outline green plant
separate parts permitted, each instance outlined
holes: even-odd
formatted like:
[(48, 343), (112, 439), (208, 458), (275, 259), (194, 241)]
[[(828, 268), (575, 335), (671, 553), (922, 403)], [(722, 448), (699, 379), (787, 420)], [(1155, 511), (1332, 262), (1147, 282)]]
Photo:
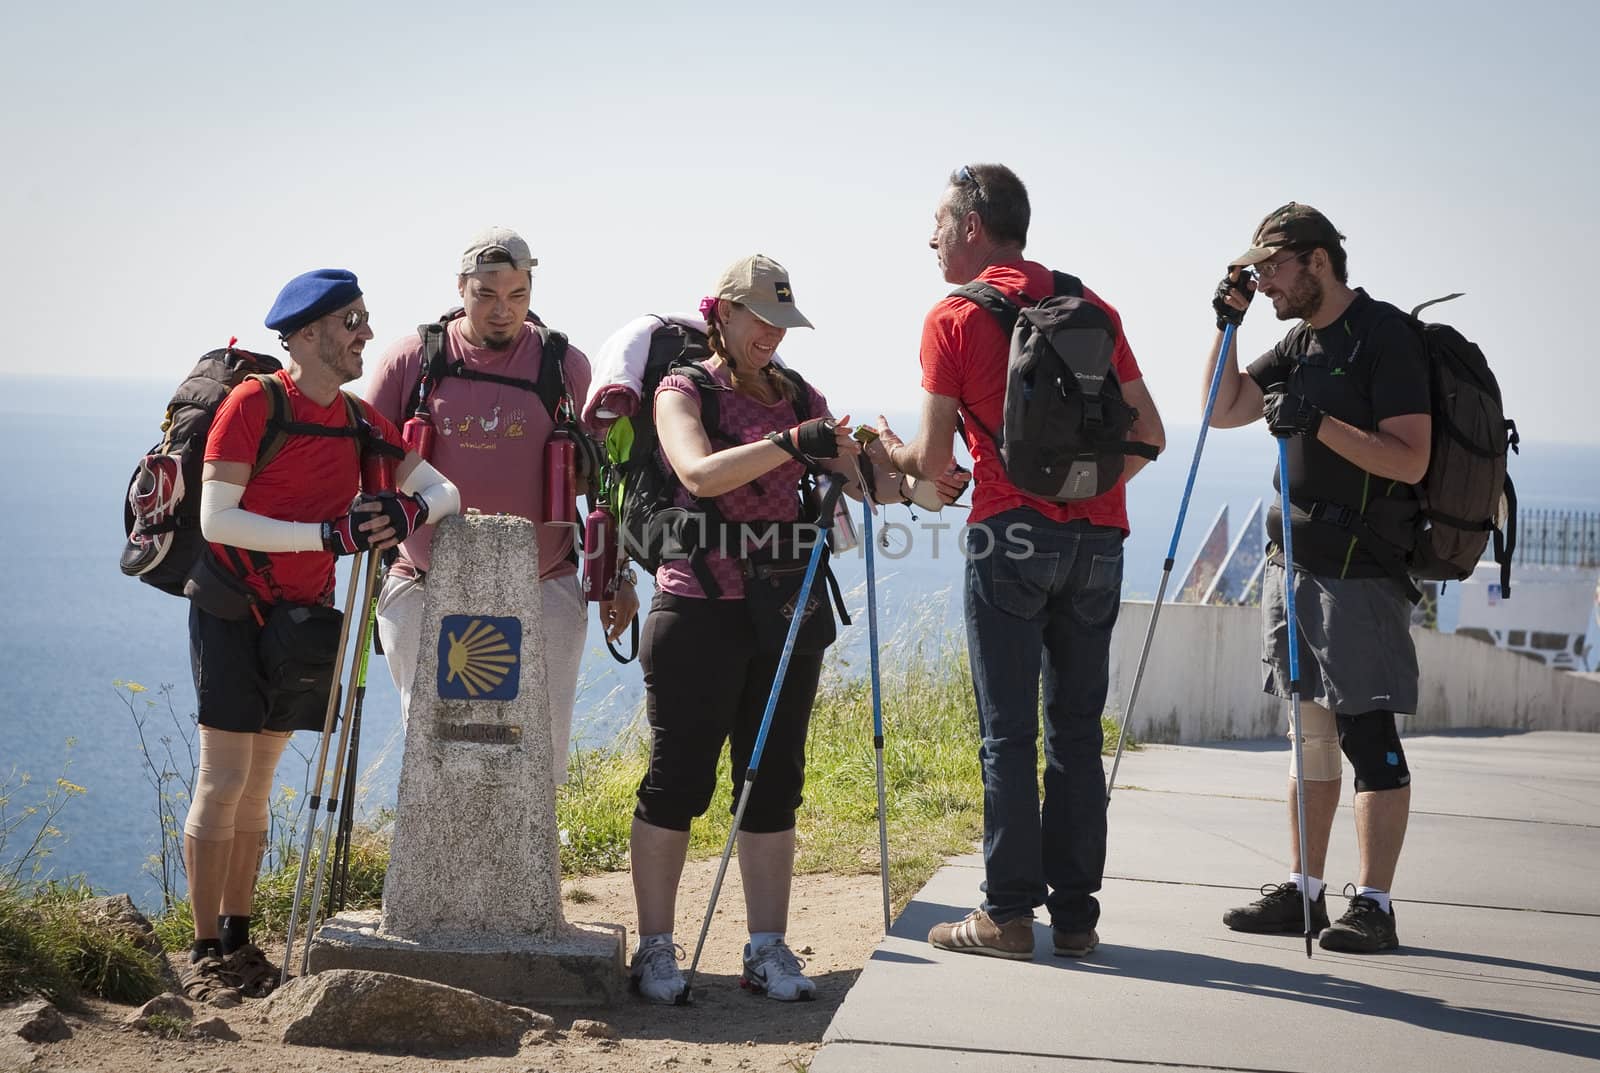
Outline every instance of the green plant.
[(162, 1013), (152, 1013), (143, 1019), (139, 1026), (145, 1031), (165, 1039), (178, 1039), (188, 1034), (192, 1021), (178, 1015)]
[(8, 1001), (32, 992), (69, 1005), (81, 991), (121, 1003), (140, 1003), (165, 990), (156, 958), (135, 945), (134, 937), (124, 928), (91, 919), (83, 910), (94, 892), (81, 883), (43, 883), (25, 892), (19, 887), (0, 888), (0, 1001)]
[[(52, 853), (55, 843), (63, 837), (56, 821), (63, 809), (75, 798), (85, 793), (85, 788), (67, 779), (72, 763), (71, 751), (77, 739), (67, 738), (61, 775), (46, 789), (42, 799), (16, 806), (13, 799), (33, 786), (32, 776), (13, 767), (4, 781), (0, 783), (0, 888), (13, 887), (39, 882), (47, 876), (46, 861)], [(20, 848), (13, 848), (13, 839), (28, 839)]]

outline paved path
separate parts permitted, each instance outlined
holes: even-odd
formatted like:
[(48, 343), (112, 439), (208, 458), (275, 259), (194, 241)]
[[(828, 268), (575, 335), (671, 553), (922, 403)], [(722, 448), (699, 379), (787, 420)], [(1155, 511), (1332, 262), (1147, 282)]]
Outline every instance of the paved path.
[[(1540, 732), (1424, 736), (1405, 739), (1415, 783), (1412, 818), (1398, 883), (1399, 951), (1367, 957), (1316, 951), (1308, 961), (1301, 938), (1231, 933), (1219, 923), (1225, 909), (1254, 899), (1258, 885), (1286, 878), (1288, 744), (1255, 743), (1210, 747), (1150, 747), (1124, 757), (1110, 813), (1110, 848), (1098, 952), (1082, 962), (1052, 957), (1048, 927), (1035, 925), (1035, 960), (1025, 963), (938, 951), (924, 941), (931, 924), (961, 917), (981, 897), (982, 859), (975, 854), (948, 862), (907, 907), (839, 1010), (810, 1069), (815, 1073), (866, 1071), (1079, 1073), (1083, 1071), (1224, 1070), (1366, 1073), (1581, 1070), (1600, 1073), (1600, 735)], [(1348, 782), (1330, 853), (1330, 916), (1344, 911), (1336, 893), (1356, 876)]]

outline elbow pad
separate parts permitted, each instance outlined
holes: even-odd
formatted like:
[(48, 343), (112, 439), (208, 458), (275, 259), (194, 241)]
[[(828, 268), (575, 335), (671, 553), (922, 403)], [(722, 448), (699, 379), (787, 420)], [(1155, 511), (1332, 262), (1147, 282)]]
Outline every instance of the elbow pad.
[(202, 484), (200, 514), (201, 533), (208, 541), (261, 552), (276, 553), (324, 550), (319, 524), (282, 521), (244, 510), (239, 505), (245, 490), (244, 486), (211, 480)]
[(419, 459), (418, 463), (401, 484), (400, 491), (416, 496), (428, 507), (427, 524), (435, 524), (452, 514), (461, 513), (461, 501), (459, 489), (427, 461)]

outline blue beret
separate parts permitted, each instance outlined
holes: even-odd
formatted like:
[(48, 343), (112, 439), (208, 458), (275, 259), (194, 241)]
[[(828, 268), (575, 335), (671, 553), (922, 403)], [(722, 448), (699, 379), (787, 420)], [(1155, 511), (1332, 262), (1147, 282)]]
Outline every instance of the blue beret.
[(363, 295), (354, 272), (341, 269), (322, 269), (302, 274), (289, 281), (282, 289), (265, 319), (265, 326), (283, 336), (291, 334), (315, 320), (349, 304)]

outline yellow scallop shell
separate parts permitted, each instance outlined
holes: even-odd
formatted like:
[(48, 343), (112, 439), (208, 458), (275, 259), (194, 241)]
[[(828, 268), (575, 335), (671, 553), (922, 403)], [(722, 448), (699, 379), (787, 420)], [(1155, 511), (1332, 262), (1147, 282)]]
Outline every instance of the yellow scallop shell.
[(501, 684), (517, 663), (517, 655), (499, 628), (475, 618), (458, 637), (453, 633), (448, 634), (447, 682), (460, 681), (470, 698), (492, 690)]

